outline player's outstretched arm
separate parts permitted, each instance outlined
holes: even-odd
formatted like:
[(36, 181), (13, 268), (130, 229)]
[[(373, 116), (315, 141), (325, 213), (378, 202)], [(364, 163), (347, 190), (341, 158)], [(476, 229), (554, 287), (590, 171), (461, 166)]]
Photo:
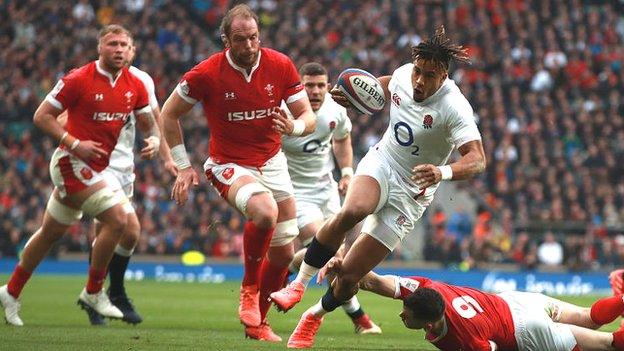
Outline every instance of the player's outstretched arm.
[(161, 134), (161, 141), (159, 151), (160, 156), (163, 161), (165, 169), (174, 176), (177, 176), (178, 170), (172, 157), (169, 145), (166, 140), (164, 136), (164, 129), (162, 120), (161, 115), (160, 107), (156, 106), (152, 107), (152, 112), (160, 130)]
[(337, 163), (341, 171), (341, 178), (338, 185), (338, 189), (341, 195), (344, 196), (347, 190), (353, 174), (353, 170), (352, 166), (353, 162), (353, 152), (350, 134), (348, 134), (344, 139), (333, 139), (332, 146), (334, 155)]
[(147, 136), (144, 140), (146, 146), (140, 151), (141, 159), (152, 159), (156, 154), (160, 148), (161, 133), (152, 110), (150, 107), (147, 111), (136, 113), (137, 127)]
[(197, 174), (193, 169), (184, 146), (181, 128), (178, 120), (184, 115), (189, 112), (194, 105), (182, 99), (176, 89), (169, 97), (163, 106), (161, 116), (163, 123), (163, 129), (166, 140), (171, 147), (171, 155), (176, 165), (178, 172), (172, 191), (172, 197), (178, 205), (183, 205), (188, 198), (188, 192), (191, 185), (196, 186), (199, 184), (199, 178)]
[(413, 170), (411, 179), (422, 189), (423, 189), (438, 183), (443, 180), (461, 180), (468, 179), (484, 171), (486, 166), (486, 160), (481, 140), (474, 140), (466, 143), (458, 148), (461, 157), (458, 161), (446, 166), (438, 166), (430, 164), (425, 164), (417, 165)]

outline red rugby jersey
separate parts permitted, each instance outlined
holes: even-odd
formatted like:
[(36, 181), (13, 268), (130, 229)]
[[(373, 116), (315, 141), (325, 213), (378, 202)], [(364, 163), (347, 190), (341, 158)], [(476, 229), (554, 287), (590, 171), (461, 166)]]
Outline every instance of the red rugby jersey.
[(260, 167), (280, 150), (281, 142), (281, 135), (272, 129), (272, 119), (270, 115), (274, 108), (279, 107), (282, 100), (290, 103), (306, 96), (298, 73), (292, 61), (282, 53), (266, 48), (261, 48), (258, 62), (248, 75), (244, 68), (238, 66), (232, 61), (228, 50), (213, 55), (200, 63), (184, 75), (176, 90), (182, 98), (191, 103), (201, 102), (210, 131), (209, 155), (218, 163), (234, 163), (245, 166)]

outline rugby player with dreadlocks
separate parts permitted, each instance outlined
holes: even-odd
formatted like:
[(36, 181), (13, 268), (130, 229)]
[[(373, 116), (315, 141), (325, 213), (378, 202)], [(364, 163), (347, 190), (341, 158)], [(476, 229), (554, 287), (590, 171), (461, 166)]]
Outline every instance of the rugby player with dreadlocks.
[[(412, 62), (396, 69), (392, 75), (379, 77), (387, 100), (391, 103), (389, 125), (380, 142), (372, 148), (360, 162), (340, 211), (328, 220), (316, 234), (307, 252), (296, 279), (283, 289), (270, 295), (277, 308), (286, 311), (299, 302), (309, 281), (334, 255), (343, 241), (346, 232), (365, 219), (362, 233), (344, 257), (341, 270), (319, 302), (304, 313), (288, 342), (290, 348), (310, 348), (325, 314), (334, 310), (355, 295), (359, 281), (388, 255), (414, 227), (431, 201), (440, 181), (461, 180), (470, 178), (484, 170), (486, 163), (480, 134), (474, 119), (472, 107), (448, 75), (450, 61), (468, 62), (465, 48), (452, 42), (445, 34), (444, 27), (440, 26), (432, 37), (412, 48)], [(344, 96), (334, 88), (331, 93), (334, 100), (344, 106), (351, 106)], [(462, 156), (455, 162), (447, 164), (450, 154), (456, 147)]]

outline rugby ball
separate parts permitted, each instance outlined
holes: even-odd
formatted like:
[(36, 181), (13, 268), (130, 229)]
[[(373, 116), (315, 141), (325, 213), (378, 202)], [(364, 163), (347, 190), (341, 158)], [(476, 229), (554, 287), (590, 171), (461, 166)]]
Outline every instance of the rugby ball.
[(369, 115), (381, 111), (385, 104), (385, 97), (383, 89), (378, 79), (368, 72), (360, 69), (350, 68), (345, 70), (338, 76), (337, 87), (345, 96), (354, 107), (361, 113)]

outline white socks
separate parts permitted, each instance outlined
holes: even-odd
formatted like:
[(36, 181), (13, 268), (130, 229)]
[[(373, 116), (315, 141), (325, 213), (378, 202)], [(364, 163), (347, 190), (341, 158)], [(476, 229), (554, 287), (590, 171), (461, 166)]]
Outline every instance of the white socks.
[(298, 275), (297, 276), (294, 281), (299, 282), (305, 286), (306, 288), (309, 282), (316, 274), (319, 270), (318, 268), (311, 266), (307, 264), (303, 261), (300, 266)]

